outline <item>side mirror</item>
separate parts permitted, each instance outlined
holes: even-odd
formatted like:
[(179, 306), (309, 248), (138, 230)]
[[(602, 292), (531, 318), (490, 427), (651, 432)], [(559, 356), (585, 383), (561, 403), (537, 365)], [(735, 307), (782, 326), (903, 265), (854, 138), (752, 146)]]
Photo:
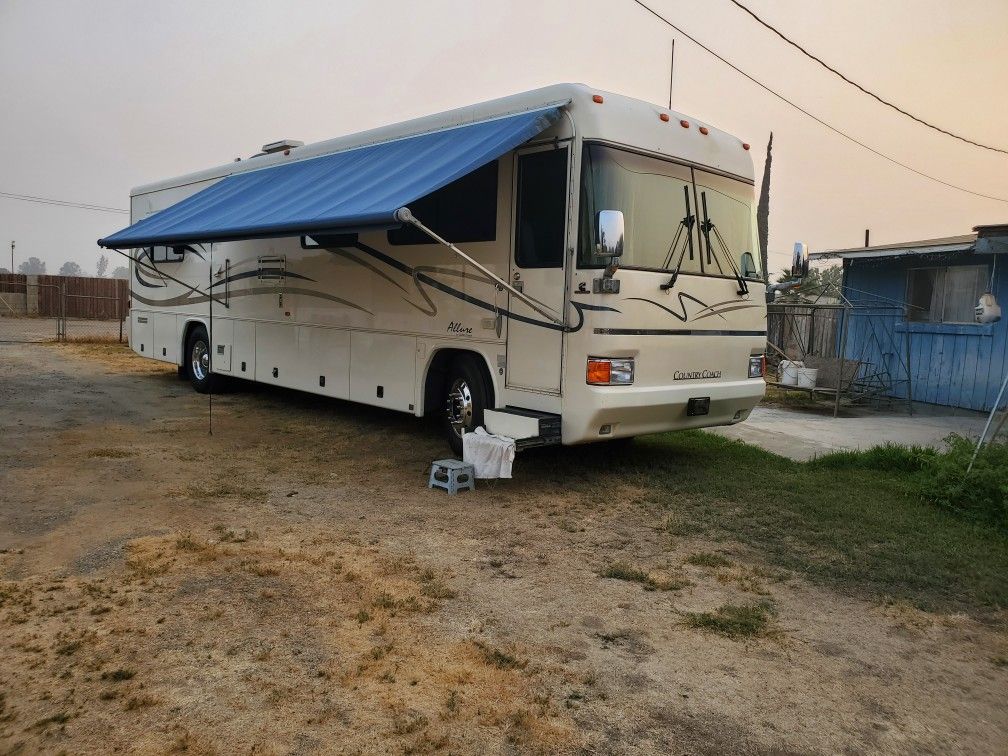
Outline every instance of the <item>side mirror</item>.
[(809, 263), (808, 251), (806, 244), (802, 242), (795, 242), (791, 270), (791, 275), (798, 278), (804, 278), (808, 275)]
[(596, 255), (605, 259), (610, 264), (617, 258), (622, 257), (624, 242), (624, 217), (622, 211), (614, 210), (603, 210), (598, 213), (597, 220), (597, 236)]

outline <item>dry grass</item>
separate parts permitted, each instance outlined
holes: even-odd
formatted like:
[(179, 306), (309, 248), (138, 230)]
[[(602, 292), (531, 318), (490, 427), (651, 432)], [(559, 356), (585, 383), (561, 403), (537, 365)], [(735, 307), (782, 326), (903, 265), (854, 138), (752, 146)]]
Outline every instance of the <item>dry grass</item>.
[(67, 342), (54, 343), (51, 347), (69, 356), (80, 357), (99, 361), (112, 372), (130, 374), (176, 374), (176, 366), (147, 358), (141, 357), (133, 352), (128, 345), (116, 342), (98, 341), (83, 338), (79, 340), (73, 339)]
[[(443, 750), (491, 751), (502, 736), (527, 752), (553, 752), (575, 742), (574, 725), (560, 708), (536, 703), (532, 690), (543, 686), (521, 651), (480, 638), (437, 630), (439, 607), (456, 598), (440, 573), (407, 557), (388, 558), (371, 545), (354, 545), (351, 538), (321, 537), (317, 529), (258, 535), (242, 528), (138, 538), (126, 547), (129, 572), (114, 583), (71, 578), (55, 583), (36, 578), (3, 586), (0, 608), (16, 608), (32, 619), (31, 631), (19, 631), (11, 611), (0, 613), (0, 632), (18, 642), (0, 649), (0, 662), (13, 689), (47, 691), (46, 696), (18, 696), (16, 703), (6, 698), (6, 722), (0, 722), (0, 747), (21, 738), (28, 751), (41, 747), (48, 731), (65, 725), (72, 713), (78, 746), (97, 736), (107, 746), (145, 742), (155, 750), (167, 751), (198, 738), (201, 748), (255, 748), (275, 721), (303, 721), (314, 737), (372, 750), (377, 741), (400, 752), (415, 753)], [(187, 735), (151, 739), (151, 733), (171, 732), (172, 711), (187, 702), (191, 685), (175, 685), (178, 678), (215, 691), (219, 705), (187, 716)], [(119, 707), (112, 732), (104, 713), (112, 703)], [(58, 696), (61, 708), (54, 714), (51, 707)]]

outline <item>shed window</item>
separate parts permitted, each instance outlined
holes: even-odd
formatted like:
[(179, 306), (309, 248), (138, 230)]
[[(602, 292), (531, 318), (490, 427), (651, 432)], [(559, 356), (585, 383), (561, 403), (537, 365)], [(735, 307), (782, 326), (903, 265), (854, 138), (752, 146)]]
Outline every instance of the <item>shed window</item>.
[(908, 273), (907, 296), (907, 319), (911, 321), (947, 323), (971, 323), (975, 321), (974, 310), (980, 297), (986, 290), (989, 271), (986, 265), (967, 265), (910, 269)]

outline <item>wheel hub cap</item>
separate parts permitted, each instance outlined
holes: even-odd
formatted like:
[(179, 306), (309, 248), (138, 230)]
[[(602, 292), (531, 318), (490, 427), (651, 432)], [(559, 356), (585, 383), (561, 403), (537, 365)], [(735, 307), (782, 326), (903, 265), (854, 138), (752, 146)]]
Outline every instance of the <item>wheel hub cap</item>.
[(204, 380), (209, 373), (209, 351), (205, 341), (198, 341), (194, 344), (191, 362), (193, 374), (200, 381)]
[(470, 388), (464, 379), (458, 379), (452, 385), (448, 393), (446, 410), (448, 418), (455, 432), (460, 436), (472, 426), (473, 412), (473, 401)]

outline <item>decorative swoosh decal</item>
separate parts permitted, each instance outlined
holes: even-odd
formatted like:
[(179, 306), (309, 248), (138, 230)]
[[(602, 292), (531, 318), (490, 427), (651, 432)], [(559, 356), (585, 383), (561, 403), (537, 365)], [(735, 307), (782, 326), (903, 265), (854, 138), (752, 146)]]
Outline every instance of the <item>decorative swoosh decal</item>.
[[(621, 312), (615, 308), (584, 304), (571, 299), (571, 303), (578, 313), (579, 321), (576, 326), (566, 326), (517, 314), (505, 308), (474, 297), (456, 289), (422, 272), (422, 268), (412, 268), (404, 263), (358, 241), (355, 247), (412, 277), (417, 286), (422, 283), (437, 289), (444, 293), (493, 313), (499, 313), (506, 318), (554, 330), (573, 332), (580, 330), (584, 322), (583, 310)], [(458, 277), (481, 279), (492, 285), (497, 285), (492, 279), (463, 275)], [(459, 271), (432, 268), (431, 271), (446, 272), (458, 275)]]
[(693, 302), (700, 305), (705, 309), (708, 309), (708, 305), (702, 301), (684, 292), (678, 292), (678, 302), (681, 309), (681, 314), (652, 300), (636, 297), (629, 297), (624, 301), (638, 301), (647, 303), (657, 307), (672, 315), (682, 322), (686, 322), (689, 318), (686, 312), (686, 306), (684, 300), (688, 299)]
[(723, 313), (737, 310), (748, 309), (758, 307), (758, 305), (750, 304), (744, 304), (742, 305), (737, 305), (728, 307), (724, 307), (719, 310), (706, 313), (706, 314), (695, 317), (694, 320), (698, 320), (713, 316), (714, 315), (720, 315)]
[[(232, 282), (249, 278), (258, 277), (260, 271), (257, 269), (229, 276), (227, 278), (216, 281), (210, 285), (211, 289), (217, 286)], [(315, 283), (315, 279), (299, 274), (288, 271), (285, 271), (284, 276), (287, 278), (299, 279)]]
[[(357, 241), (353, 248), (410, 277), (419, 293), (427, 303), (428, 309), (403, 297), (408, 304), (430, 316), (436, 315), (437, 308), (425, 287), (431, 288), (490, 312), (513, 320), (556, 331), (577, 332), (584, 326), (584, 311), (613, 312), (619, 314), (620, 310), (610, 307), (570, 301), (578, 316), (577, 325), (567, 326), (515, 313), (502, 306), (475, 297), (434, 278), (431, 274), (481, 281), (496, 288), (497, 282), (483, 275), (468, 274), (464, 271), (433, 266), (419, 266), (414, 268), (380, 251)], [(210, 301), (210, 296), (190, 287), (190, 291), (186, 294), (162, 300), (152, 300), (132, 291), (132, 298), (143, 304), (162, 307), (204, 303)], [(284, 287), (283, 293), (327, 300), (373, 316), (373, 312), (346, 299), (312, 289)], [(326, 248), (330, 252), (361, 265), (391, 283), (405, 293), (406, 289), (377, 266), (352, 254), (348, 248)], [(264, 294), (277, 294), (282, 291), (278, 286), (245, 288), (228, 294), (232, 298)], [(247, 271), (213, 283), (210, 289), (223, 283), (251, 278), (258, 275), (258, 271)], [(285, 276), (315, 283), (314, 279), (287, 271)], [(164, 288), (165, 285), (148, 284), (137, 276), (138, 282), (150, 288)], [(686, 294), (680, 294), (680, 302), (684, 296), (702, 305), (705, 304)], [(227, 306), (218, 297), (214, 296), (212, 301)], [(649, 300), (641, 300), (660, 306)]]
[[(322, 299), (340, 304), (373, 316), (373, 312), (348, 300), (325, 293), (303, 288), (296, 288), (287, 287), (282, 292), (286, 294), (295, 294)], [(201, 304), (209, 301), (210, 297), (206, 295), (192, 296), (188, 294), (165, 300), (151, 300), (134, 293), (133, 298), (141, 303), (154, 306), (175, 306), (185, 304)], [(282, 291), (276, 287), (254, 287), (230, 293), (230, 298), (235, 298), (263, 294), (277, 294)], [(224, 305), (220, 299), (215, 296), (213, 302)]]

